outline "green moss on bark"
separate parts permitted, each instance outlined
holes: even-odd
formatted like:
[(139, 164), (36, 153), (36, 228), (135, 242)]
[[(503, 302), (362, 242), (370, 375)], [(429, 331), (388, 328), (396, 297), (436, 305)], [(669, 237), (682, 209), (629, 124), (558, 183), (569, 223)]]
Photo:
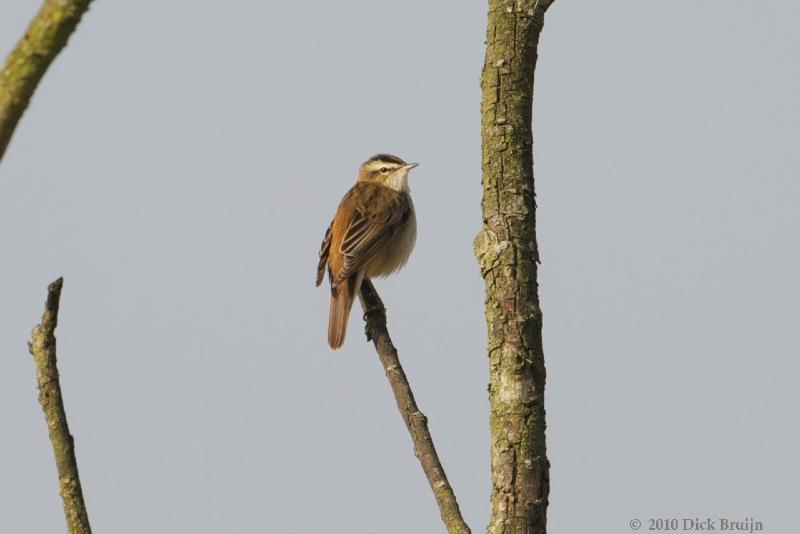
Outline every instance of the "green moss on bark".
[(8, 56), (0, 74), (0, 160), (4, 154), (15, 128), (25, 110), (36, 87), (53, 60), (66, 44), (69, 37), (88, 8), (92, 0), (45, 0), (39, 11), (30, 24), (25, 34)]

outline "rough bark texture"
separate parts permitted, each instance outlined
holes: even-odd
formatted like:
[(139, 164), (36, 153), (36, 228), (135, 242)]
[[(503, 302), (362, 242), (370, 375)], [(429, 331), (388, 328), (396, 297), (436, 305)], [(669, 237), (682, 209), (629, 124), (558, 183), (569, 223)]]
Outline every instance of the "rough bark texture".
[(489, 383), (492, 481), (492, 516), (486, 532), (493, 534), (545, 534), (549, 488), (549, 463), (546, 455), (544, 398), (545, 370), (542, 343), (542, 315), (539, 305), (537, 277), (538, 252), (535, 231), (535, 200), (532, 153), (532, 114), (533, 86), (538, 42), (546, 11), (553, 1), (489, 0), (486, 56), (482, 76), (482, 118), (483, 228), (475, 239), (474, 248), (486, 285), (486, 318), (488, 327)]
[(25, 110), (36, 87), (52, 61), (66, 44), (69, 37), (90, 5), (91, 0), (46, 0), (30, 24), (25, 34), (8, 56), (0, 74), (0, 161), (3, 156), (16, 126)]
[(366, 328), (368, 339), (372, 340), (376, 349), (394, 394), (399, 410), (413, 441), (415, 453), (420, 462), (426, 477), (433, 491), (443, 520), (450, 534), (470, 534), (470, 530), (462, 517), (455, 495), (448, 481), (437, 454), (427, 424), (427, 418), (417, 407), (411, 388), (399, 360), (397, 351), (393, 344), (388, 332), (384, 307), (372, 283), (365, 279), (360, 290), (366, 311), (370, 310), (365, 317), (367, 321)]
[(64, 279), (60, 278), (48, 286), (48, 295), (41, 323), (34, 327), (29, 348), (35, 362), (40, 404), (44, 412), (55, 457), (62, 500), (69, 534), (92, 534), (84, 502), (74, 450), (74, 441), (69, 431), (60, 388), (56, 356), (56, 339), (54, 333), (57, 324), (60, 296)]

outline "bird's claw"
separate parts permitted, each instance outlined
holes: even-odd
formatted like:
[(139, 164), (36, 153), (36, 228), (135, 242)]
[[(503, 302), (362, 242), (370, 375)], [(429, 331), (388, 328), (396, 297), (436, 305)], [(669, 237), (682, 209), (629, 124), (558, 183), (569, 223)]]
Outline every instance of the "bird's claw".
[(373, 337), (372, 333), (374, 328), (377, 326), (375, 322), (380, 322), (381, 317), (385, 317), (386, 308), (381, 304), (364, 309), (363, 319), (365, 322), (365, 333), (367, 341), (373, 341)]
[(364, 321), (369, 322), (370, 316), (373, 314), (385, 314), (386, 310), (384, 306), (382, 304), (376, 305), (368, 308), (364, 310), (363, 319)]

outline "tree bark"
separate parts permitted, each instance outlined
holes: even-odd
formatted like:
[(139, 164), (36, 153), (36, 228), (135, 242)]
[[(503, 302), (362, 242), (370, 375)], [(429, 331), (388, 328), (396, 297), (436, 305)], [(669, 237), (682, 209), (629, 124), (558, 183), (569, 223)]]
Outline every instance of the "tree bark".
[(49, 285), (47, 301), (41, 323), (34, 327), (29, 348), (35, 362), (40, 404), (44, 413), (55, 457), (62, 500), (69, 534), (92, 534), (83, 497), (74, 450), (74, 441), (69, 431), (60, 388), (56, 354), (56, 339), (54, 333), (57, 323), (61, 290), (64, 279), (60, 278)]
[(3, 156), (18, 123), (27, 106), (36, 87), (51, 63), (65, 45), (69, 37), (90, 5), (91, 0), (45, 0), (39, 11), (30, 24), (25, 34), (8, 56), (0, 74), (0, 161)]
[(483, 226), (473, 245), (486, 286), (486, 314), (488, 337), (492, 491), (491, 501), (492, 515), (487, 530), (489, 534), (545, 534), (549, 490), (549, 462), (546, 455), (544, 394), (545, 370), (542, 342), (542, 315), (539, 304), (537, 276), (538, 252), (535, 230), (535, 201), (532, 148), (532, 110), (534, 75), (539, 37), (547, 9), (554, 0), (489, 0), (486, 53), (481, 81), (483, 216)]
[(442, 519), (450, 534), (470, 534), (470, 530), (462, 516), (453, 490), (449, 483), (436, 452), (427, 424), (427, 418), (417, 407), (410, 385), (400, 363), (397, 352), (387, 331), (385, 310), (376, 290), (369, 280), (365, 278), (360, 289), (365, 309), (370, 311), (365, 314), (367, 337), (373, 342), (394, 394), (399, 410), (413, 441), (415, 454), (418, 458), (436, 499)]

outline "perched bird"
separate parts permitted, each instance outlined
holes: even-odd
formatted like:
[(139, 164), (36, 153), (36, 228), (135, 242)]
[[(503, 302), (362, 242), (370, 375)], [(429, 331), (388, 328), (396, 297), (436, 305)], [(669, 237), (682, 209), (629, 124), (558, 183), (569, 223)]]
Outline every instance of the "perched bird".
[(364, 279), (388, 275), (399, 269), (407, 262), (416, 240), (416, 220), (413, 204), (409, 193), (408, 174), (418, 163), (408, 164), (398, 157), (388, 154), (379, 154), (370, 158), (360, 166), (356, 184), (345, 194), (326, 232), (320, 249), (316, 285), (321, 285), (327, 266), (331, 288), (328, 330), (328, 343), (335, 350), (343, 345), (352, 305)]

